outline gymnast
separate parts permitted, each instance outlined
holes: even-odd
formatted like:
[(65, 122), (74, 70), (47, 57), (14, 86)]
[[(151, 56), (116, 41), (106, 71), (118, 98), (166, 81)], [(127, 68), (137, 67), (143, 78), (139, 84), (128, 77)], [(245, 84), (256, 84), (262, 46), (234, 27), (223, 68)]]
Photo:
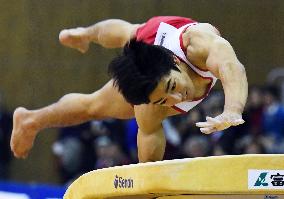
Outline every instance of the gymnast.
[(161, 122), (167, 117), (187, 112), (202, 101), (213, 87), (217, 79), (221, 81), (225, 96), (224, 111), (216, 117), (206, 117), (206, 121), (196, 123), (202, 133), (208, 134), (244, 123), (242, 113), (246, 102), (248, 89), (245, 69), (238, 59), (232, 47), (228, 41), (221, 37), (219, 31), (213, 26), (207, 23), (200, 23), (189, 18), (174, 16), (158, 16), (150, 19), (144, 24), (132, 24), (126, 21), (118, 19), (105, 20), (88, 27), (82, 27), (62, 30), (59, 35), (60, 42), (65, 46), (76, 49), (83, 53), (87, 52), (91, 41), (106, 48), (123, 48), (122, 54), (112, 60), (109, 65), (109, 73), (112, 79), (100, 89), (90, 94), (69, 93), (65, 95), (57, 102), (37, 110), (28, 110), (20, 106), (15, 110), (13, 118), (13, 129), (11, 139), (11, 148), (16, 158), (26, 158), (32, 147), (37, 134), (44, 129), (54, 127), (62, 127), (76, 125), (91, 120), (111, 118), (127, 119), (135, 117), (139, 127), (137, 140), (138, 144), (138, 156), (140, 162), (157, 161), (163, 159), (166, 141)]

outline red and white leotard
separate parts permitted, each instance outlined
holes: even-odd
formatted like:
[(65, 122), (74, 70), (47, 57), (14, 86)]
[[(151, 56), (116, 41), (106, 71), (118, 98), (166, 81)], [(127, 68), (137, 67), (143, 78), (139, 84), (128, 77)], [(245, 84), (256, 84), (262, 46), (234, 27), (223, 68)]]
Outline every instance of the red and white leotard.
[(187, 112), (198, 104), (207, 96), (209, 92), (216, 82), (217, 78), (209, 71), (205, 71), (197, 67), (190, 63), (186, 56), (186, 50), (184, 47), (182, 39), (182, 33), (188, 28), (197, 24), (197, 22), (191, 19), (182, 17), (174, 16), (160, 16), (158, 17), (154, 17), (149, 20), (141, 27), (137, 29), (136, 36), (136, 40), (145, 42), (145, 43), (162, 46), (173, 52), (179, 59), (185, 63), (194, 71), (204, 79), (210, 79), (210, 82), (208, 86), (207, 91), (205, 95), (198, 99), (194, 99), (193, 101), (187, 101), (176, 104), (171, 108), (173, 108), (183, 113)]

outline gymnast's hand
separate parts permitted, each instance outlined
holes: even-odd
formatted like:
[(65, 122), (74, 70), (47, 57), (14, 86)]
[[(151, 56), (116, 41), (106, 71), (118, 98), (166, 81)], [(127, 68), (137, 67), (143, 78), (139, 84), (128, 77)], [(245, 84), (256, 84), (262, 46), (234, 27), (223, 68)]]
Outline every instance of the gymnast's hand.
[(220, 131), (228, 128), (231, 126), (236, 126), (244, 123), (245, 122), (242, 118), (242, 115), (238, 113), (226, 111), (216, 117), (212, 118), (213, 117), (206, 117), (206, 122), (200, 122), (196, 123), (196, 125), (198, 128), (199, 126), (202, 133), (209, 134), (213, 132)]
[(89, 38), (86, 33), (86, 29), (81, 27), (78, 28), (62, 30), (59, 35), (59, 39), (62, 45), (79, 50), (82, 53), (84, 53), (88, 51), (89, 47), (89, 42), (90, 44)]

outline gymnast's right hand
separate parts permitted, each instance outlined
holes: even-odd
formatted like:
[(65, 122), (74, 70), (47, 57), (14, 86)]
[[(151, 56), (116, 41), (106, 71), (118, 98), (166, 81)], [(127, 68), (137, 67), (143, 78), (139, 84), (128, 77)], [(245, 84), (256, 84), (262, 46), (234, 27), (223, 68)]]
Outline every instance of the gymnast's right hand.
[(88, 36), (86, 33), (86, 28), (78, 27), (80, 28), (69, 29), (65, 29), (60, 32), (59, 37), (59, 41), (65, 46), (76, 49), (82, 53), (84, 53), (88, 51), (90, 41)]
[(20, 107), (15, 110), (13, 117), (13, 129), (11, 137), (10, 144), (11, 149), (14, 154), (15, 157), (20, 158), (25, 158), (27, 157), (29, 152), (33, 146), (34, 140), (38, 131), (35, 124), (31, 118), (30, 115), (30, 111), (24, 108)]

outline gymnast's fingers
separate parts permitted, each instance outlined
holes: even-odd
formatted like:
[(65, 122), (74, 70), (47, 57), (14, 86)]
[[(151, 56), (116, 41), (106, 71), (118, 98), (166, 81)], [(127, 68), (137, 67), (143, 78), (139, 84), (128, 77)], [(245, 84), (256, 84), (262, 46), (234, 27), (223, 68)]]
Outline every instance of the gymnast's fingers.
[(204, 128), (207, 127), (212, 127), (210, 126), (214, 125), (208, 122), (197, 122), (196, 125), (198, 127)]
[(216, 127), (209, 127), (207, 128), (201, 128), (200, 131), (205, 134), (210, 134), (218, 130), (217, 129)]

